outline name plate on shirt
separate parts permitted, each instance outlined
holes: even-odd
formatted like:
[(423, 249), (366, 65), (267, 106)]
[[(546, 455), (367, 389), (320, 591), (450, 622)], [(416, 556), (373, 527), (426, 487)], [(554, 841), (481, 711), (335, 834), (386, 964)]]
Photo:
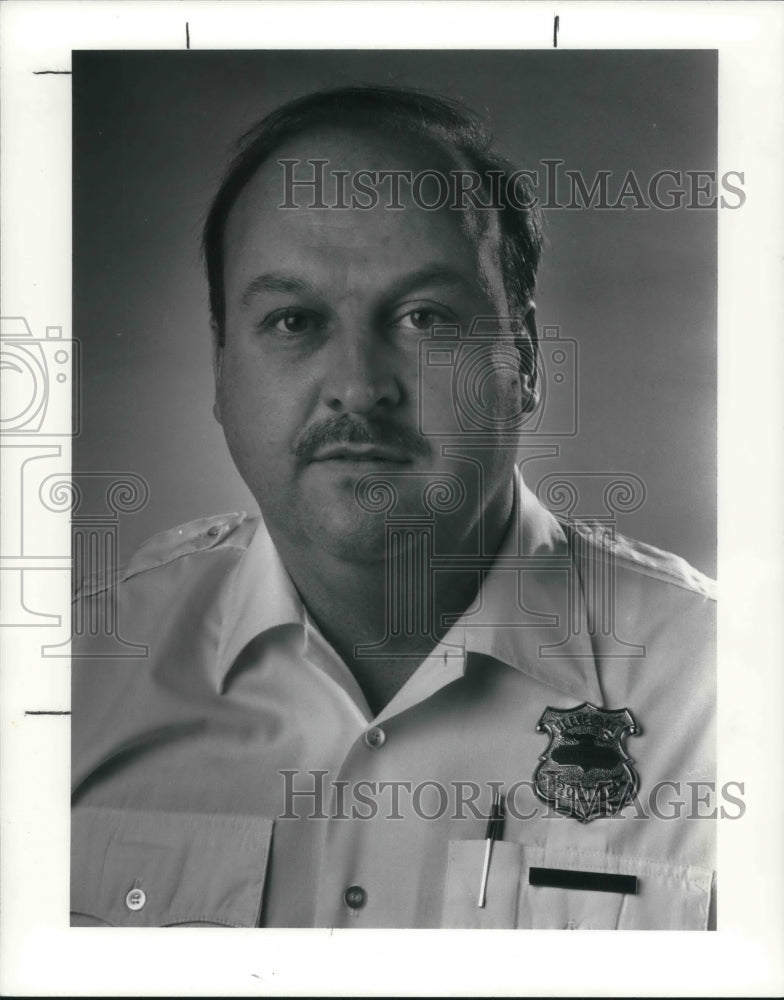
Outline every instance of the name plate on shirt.
[(530, 867), (529, 872), (529, 884), (533, 886), (606, 892), (637, 895), (638, 890), (638, 880), (636, 876), (538, 867)]

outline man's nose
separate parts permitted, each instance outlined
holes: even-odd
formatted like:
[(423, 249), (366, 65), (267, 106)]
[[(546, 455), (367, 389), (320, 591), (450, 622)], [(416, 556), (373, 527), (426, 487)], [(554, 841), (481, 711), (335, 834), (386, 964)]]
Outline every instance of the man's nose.
[(335, 333), (327, 349), (328, 361), (322, 388), (323, 401), (333, 412), (367, 414), (380, 410), (392, 409), (400, 403), (403, 394), (401, 385), (395, 372), (390, 350), (368, 331), (344, 331)]

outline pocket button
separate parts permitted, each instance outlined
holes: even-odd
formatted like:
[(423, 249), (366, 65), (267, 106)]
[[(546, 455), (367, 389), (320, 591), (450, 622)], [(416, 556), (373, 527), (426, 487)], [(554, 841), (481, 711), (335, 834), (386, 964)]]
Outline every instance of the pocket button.
[(133, 888), (126, 894), (125, 903), (128, 909), (132, 911), (137, 911), (142, 909), (146, 902), (146, 893), (141, 889), (137, 888)]

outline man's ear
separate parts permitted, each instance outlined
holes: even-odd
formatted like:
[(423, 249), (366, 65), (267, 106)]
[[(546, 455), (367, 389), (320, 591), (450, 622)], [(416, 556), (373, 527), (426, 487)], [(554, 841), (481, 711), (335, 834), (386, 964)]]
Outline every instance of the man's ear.
[(213, 413), (218, 423), (222, 423), (220, 407), (220, 393), (219, 389), (221, 380), (224, 352), (224, 348), (220, 329), (214, 318), (210, 322), (212, 337), (212, 356), (215, 390), (215, 397), (213, 405)]
[(531, 301), (527, 306), (523, 319), (523, 328), (516, 339), (521, 361), (520, 368), (520, 375), (523, 404), (523, 412), (531, 412), (539, 402), (540, 395), (538, 373), (538, 337), (535, 304)]

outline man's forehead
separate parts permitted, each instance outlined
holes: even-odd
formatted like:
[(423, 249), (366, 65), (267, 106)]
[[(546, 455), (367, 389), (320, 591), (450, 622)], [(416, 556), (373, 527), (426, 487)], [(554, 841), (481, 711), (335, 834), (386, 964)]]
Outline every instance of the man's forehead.
[[(330, 225), (347, 225), (353, 208), (358, 206), (360, 211), (386, 210), (399, 211), (397, 204), (414, 209), (420, 207), (412, 193), (412, 179), (422, 173), (425, 187), (437, 184), (436, 175), (446, 177), (457, 165), (445, 149), (428, 140), (421, 140), (398, 130), (390, 134), (366, 127), (355, 129), (331, 126), (311, 129), (284, 142), (260, 165), (238, 197), (237, 204), (253, 199), (258, 207), (291, 206), (283, 211), (308, 210), (318, 203), (329, 207), (315, 210), (330, 215)], [(368, 190), (374, 190), (376, 195), (368, 195)]]
[(328, 158), (334, 168), (360, 161), (369, 168), (383, 168), (395, 162), (408, 161), (408, 167), (422, 169), (423, 163), (445, 167), (450, 157), (435, 142), (421, 138), (411, 131), (398, 127), (393, 130), (386, 130), (382, 120), (375, 124), (361, 123), (354, 125), (324, 125), (308, 128), (284, 141), (277, 148), (271, 158), (276, 159), (288, 157), (315, 158)]
[[(225, 232), (226, 265), (245, 271), (252, 257), (273, 255), (294, 263), (298, 252), (309, 259), (313, 254), (335, 254), (333, 264), (343, 263), (355, 270), (366, 253), (368, 266), (380, 260), (386, 249), (399, 255), (402, 249), (410, 254), (412, 267), (420, 256), (458, 261), (496, 295), (502, 291), (499, 275), (487, 273), (496, 270), (496, 239), (488, 238), (496, 229), (495, 212), (483, 213), (482, 226), (486, 239), (477, 238), (476, 220), (466, 219), (466, 212), (447, 205), (434, 209), (425, 208), (413, 193), (410, 179), (396, 184), (381, 173), (402, 172), (412, 177), (428, 171), (431, 187), (420, 188), (421, 200), (431, 201), (435, 174), (447, 176), (458, 164), (438, 145), (398, 131), (383, 135), (378, 129), (314, 128), (281, 144), (250, 178), (229, 214)], [(357, 188), (357, 184), (374, 187), (376, 195), (372, 207), (365, 207), (369, 197)], [(318, 197), (326, 207), (313, 208)], [(318, 190), (310, 183), (319, 176)], [(314, 168), (312, 160), (327, 161)], [(307, 183), (291, 185), (291, 179)]]
[(446, 171), (458, 165), (460, 157), (447, 143), (443, 143), (400, 125), (386, 127), (383, 119), (371, 124), (366, 122), (353, 125), (326, 125), (310, 128), (280, 144), (269, 159), (274, 162), (283, 159), (327, 159), (327, 170), (409, 170), (414, 173), (430, 169)]

